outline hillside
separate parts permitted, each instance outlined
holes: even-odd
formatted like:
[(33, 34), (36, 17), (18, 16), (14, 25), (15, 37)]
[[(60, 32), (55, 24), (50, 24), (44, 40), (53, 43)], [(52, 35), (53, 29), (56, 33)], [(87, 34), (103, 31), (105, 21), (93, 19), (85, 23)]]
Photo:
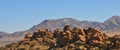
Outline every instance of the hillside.
[(112, 37), (107, 36), (106, 34), (99, 31), (95, 29), (91, 28), (85, 29), (81, 29), (76, 27), (72, 28), (69, 27), (69, 25), (66, 25), (63, 29), (63, 31), (58, 29), (55, 29), (54, 32), (49, 31), (51, 30), (45, 29), (40, 29), (36, 30), (33, 34), (30, 33), (25, 36), (23, 40), (18, 42), (9, 44), (4, 47), (0, 47), (1, 50), (119, 50), (120, 48), (120, 35), (116, 35)]
[(3, 32), (0, 31), (0, 38), (6, 37), (10, 35), (9, 33)]
[(120, 28), (120, 16), (112, 16), (111, 18), (107, 20), (103, 23), (98, 26), (97, 28), (100, 30), (108, 30), (113, 29)]
[(66, 25), (70, 25), (72, 29), (74, 26), (75, 26), (79, 28), (87, 28), (91, 27), (94, 28), (100, 24), (102, 24), (100, 22), (96, 22), (88, 21), (81, 21), (71, 18), (61, 18), (63, 19), (50, 20), (46, 20), (37, 25), (33, 26), (30, 30), (41, 29), (46, 29), (44, 28), (51, 30), (52, 31), (57, 28), (63, 29), (62, 28)]
[(97, 29), (105, 33), (107, 33), (107, 35), (114, 35), (118, 34), (119, 36), (120, 32), (119, 34), (120, 30), (119, 27), (120, 29), (120, 16), (112, 16), (111, 18), (102, 23), (94, 21), (82, 21), (71, 18), (65, 18), (57, 19), (53, 19), (45, 20), (36, 25), (35, 25), (29, 29), (24, 31), (20, 31), (10, 34), (4, 32), (0, 32), (0, 45), (2, 45), (10, 43), (17, 41), (18, 41), (22, 40), (25, 36), (26, 34), (31, 33), (32, 33), (38, 29), (46, 29), (51, 30), (52, 33), (55, 29), (59, 28), (61, 31), (63, 29), (65, 25), (69, 25), (72, 29), (75, 25), (77, 28), (89, 28), (89, 27)]

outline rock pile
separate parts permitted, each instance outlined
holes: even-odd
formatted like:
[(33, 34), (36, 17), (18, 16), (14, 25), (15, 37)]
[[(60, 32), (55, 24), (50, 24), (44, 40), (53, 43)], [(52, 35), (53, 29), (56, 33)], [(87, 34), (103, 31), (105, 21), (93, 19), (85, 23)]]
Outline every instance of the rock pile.
[(54, 32), (53, 33), (47, 29), (38, 29), (34, 31), (36, 32), (32, 33), (34, 34), (28, 33), (23, 40), (16, 43), (9, 44), (4, 47), (1, 47), (0, 49), (3, 50), (108, 50), (112, 49), (115, 50), (113, 49), (119, 50), (120, 48), (120, 35), (117, 35), (112, 37), (108, 37), (106, 34), (99, 31), (95, 29), (91, 28), (86, 29), (82, 29), (75, 27), (72, 29), (68, 26), (70, 25), (66, 25), (63, 29), (62, 31), (58, 29), (54, 30)]

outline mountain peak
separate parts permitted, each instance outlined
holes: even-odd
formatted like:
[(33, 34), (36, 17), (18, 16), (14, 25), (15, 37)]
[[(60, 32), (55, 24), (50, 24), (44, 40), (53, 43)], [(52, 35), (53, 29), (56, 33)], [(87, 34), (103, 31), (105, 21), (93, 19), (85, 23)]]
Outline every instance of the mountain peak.
[(60, 19), (53, 19), (45, 20), (39, 24), (31, 28), (32, 30), (37, 29), (44, 29), (42, 28), (47, 29), (52, 30), (52, 31), (57, 28), (62, 29), (65, 25), (69, 25), (73, 28), (75, 26), (79, 27), (80, 28), (85, 28), (92, 27), (93, 28), (102, 23), (97, 22), (93, 22), (89, 21), (90, 22), (80, 21), (73, 18), (62, 18)]
[(112, 29), (116, 28), (120, 28), (120, 16), (115, 15), (113, 16), (102, 24), (98, 27), (99, 29), (104, 30)]
[(120, 18), (120, 16), (115, 15), (113, 16), (109, 19), (106, 21), (104, 22), (109, 22), (107, 21), (114, 22), (119, 22)]
[(115, 15), (110, 18), (111, 19), (120, 19), (120, 16)]

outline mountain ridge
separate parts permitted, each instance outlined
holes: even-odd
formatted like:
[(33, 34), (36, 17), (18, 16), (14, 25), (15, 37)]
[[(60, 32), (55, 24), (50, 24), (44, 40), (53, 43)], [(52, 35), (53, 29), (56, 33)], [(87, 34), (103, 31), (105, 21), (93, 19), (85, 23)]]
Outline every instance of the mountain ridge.
[[(102, 31), (106, 33), (118, 34), (120, 34), (119, 32), (120, 32), (119, 30), (120, 30), (120, 29), (118, 29), (116, 28), (120, 28), (120, 16), (112, 16), (111, 18), (107, 20), (103, 23), (102, 23), (95, 21), (83, 21), (77, 20), (73, 18), (67, 18), (55, 19), (51, 19), (45, 20), (36, 25), (35, 25), (29, 29), (28, 30), (15, 32), (7, 36), (3, 36), (7, 38), (4, 39), (9, 39), (10, 38), (14, 38), (18, 37), (20, 39), (14, 39), (16, 40), (23, 39), (26, 34), (28, 33), (32, 33), (38, 29), (47, 29), (52, 31), (53, 33), (53, 30), (57, 29), (58, 27), (61, 31), (63, 29), (65, 25), (69, 25), (72, 29), (75, 25), (77, 28), (87, 28), (91, 27)], [(0, 33), (0, 37), (1, 35), (3, 33)], [(1, 39), (3, 39), (5, 38), (0, 38)], [(116, 31), (111, 31), (114, 30)], [(110, 28), (107, 28), (108, 27)]]
[(4, 32), (0, 31), (0, 38), (6, 37), (10, 35), (9, 33)]
[(119, 50), (120, 48), (120, 35), (116, 35), (112, 37), (110, 37), (104, 33), (100, 32), (100, 31), (93, 28), (83, 29), (79, 28), (78, 29), (75, 25), (74, 28), (70, 28), (70, 27), (71, 26), (67, 25), (61, 30), (57, 29), (52, 32), (49, 30), (48, 29), (42, 30), (39, 29), (32, 34), (30, 33), (26, 34), (26, 35), (23, 40), (19, 41), (20, 42), (16, 42), (3, 46), (5, 47), (0, 47), (1, 50), (10, 50), (8, 49), (13, 50)]
[(96, 27), (100, 30), (105, 30), (112, 29), (120, 27), (120, 16), (117, 16), (115, 15), (113, 16), (104, 22), (105, 23), (100, 24), (100, 26)]

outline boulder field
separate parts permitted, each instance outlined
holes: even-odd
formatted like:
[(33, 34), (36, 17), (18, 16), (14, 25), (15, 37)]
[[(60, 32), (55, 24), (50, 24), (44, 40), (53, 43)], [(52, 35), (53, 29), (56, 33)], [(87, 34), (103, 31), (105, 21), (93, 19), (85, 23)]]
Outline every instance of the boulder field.
[(69, 26), (70, 25), (66, 25), (63, 29), (64, 30), (61, 30), (58, 28), (52, 32), (50, 30), (46, 29), (37, 29), (33, 32), (35, 33), (28, 33), (24, 38), (22, 41), (17, 41), (19, 42), (9, 44), (3, 47), (0, 47), (0, 50), (120, 50), (120, 35), (116, 35), (112, 37), (107, 36), (105, 33), (100, 32), (100, 31), (93, 28), (83, 29), (82, 29), (75, 27), (71, 29)]

